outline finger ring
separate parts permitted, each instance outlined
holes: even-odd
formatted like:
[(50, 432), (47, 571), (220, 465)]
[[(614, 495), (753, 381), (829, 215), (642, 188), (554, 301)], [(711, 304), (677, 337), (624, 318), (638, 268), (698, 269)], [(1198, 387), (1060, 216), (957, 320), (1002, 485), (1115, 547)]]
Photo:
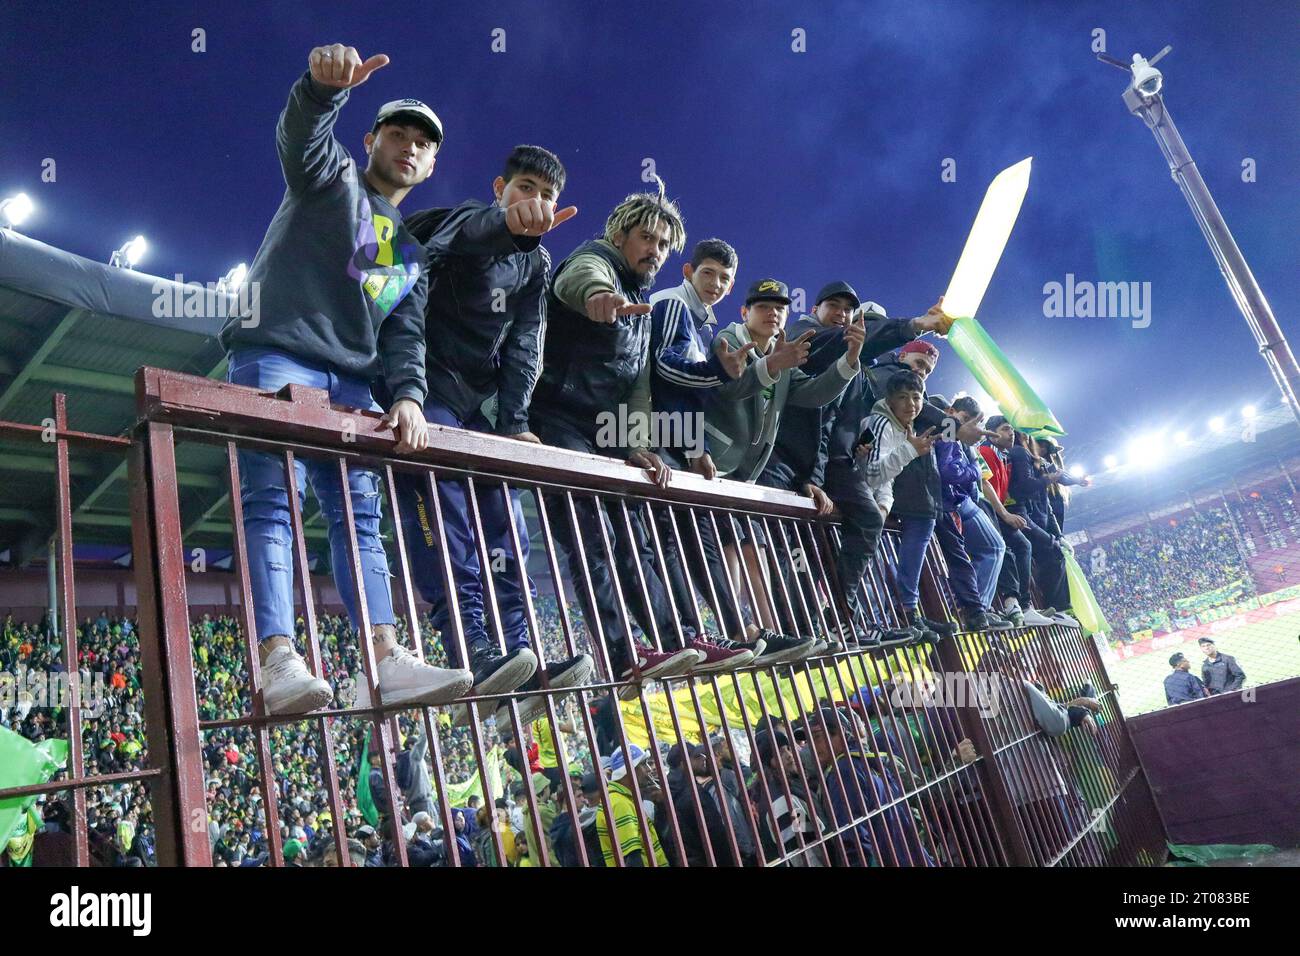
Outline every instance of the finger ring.
[(332, 59), (332, 53), (330, 52), (326, 52), (322, 54), (322, 58), (327, 59)]

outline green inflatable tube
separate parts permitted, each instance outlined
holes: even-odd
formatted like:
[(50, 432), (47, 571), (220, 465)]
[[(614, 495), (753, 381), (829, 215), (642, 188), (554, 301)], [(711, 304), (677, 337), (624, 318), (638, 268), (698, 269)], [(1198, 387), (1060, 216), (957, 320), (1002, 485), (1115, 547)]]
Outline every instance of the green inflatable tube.
[(1051, 437), (1064, 435), (1065, 431), (1051, 412), (975, 318), (965, 317), (956, 319), (947, 335), (947, 341), (985, 391), (992, 397), (1013, 427), (1036, 437)]

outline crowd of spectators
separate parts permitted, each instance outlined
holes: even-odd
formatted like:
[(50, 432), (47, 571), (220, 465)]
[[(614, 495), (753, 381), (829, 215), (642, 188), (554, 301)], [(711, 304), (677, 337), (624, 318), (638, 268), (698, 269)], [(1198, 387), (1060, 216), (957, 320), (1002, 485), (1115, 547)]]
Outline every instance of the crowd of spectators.
[(1246, 585), (1246, 594), (1267, 593), (1286, 581), (1287, 566), (1280, 566), (1276, 578), (1260, 581), (1249, 562), (1261, 554), (1300, 544), (1300, 521), (1292, 492), (1285, 485), (1237, 495), (1219, 505), (1153, 521), (1114, 537), (1090, 544), (1079, 550), (1080, 563), (1113, 630), (1112, 640), (1128, 642), (1145, 620), (1167, 616), (1172, 620), (1178, 617), (1175, 602), (1242, 580)]

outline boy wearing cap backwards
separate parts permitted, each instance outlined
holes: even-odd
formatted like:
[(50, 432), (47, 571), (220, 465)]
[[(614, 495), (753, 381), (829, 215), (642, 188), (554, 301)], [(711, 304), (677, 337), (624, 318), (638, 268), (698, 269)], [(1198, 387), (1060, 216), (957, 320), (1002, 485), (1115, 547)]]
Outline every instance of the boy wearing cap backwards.
[[(334, 404), (378, 410), (370, 396), (371, 381), (382, 376), (393, 403), (381, 424), (396, 431), (398, 454), (425, 448), (424, 304), (428, 288), (421, 247), (404, 227), (397, 207), (411, 189), (429, 177), (443, 134), (434, 111), (414, 99), (384, 105), (364, 143), (369, 161), (359, 175), (348, 152), (331, 133), (349, 91), (390, 61), (382, 54), (362, 61), (355, 49), (336, 44), (312, 49), (308, 71), (295, 85), (277, 126), (277, 146), (288, 189), (250, 269), (248, 281), (260, 288), (259, 313), (231, 316), (219, 337), (229, 353), (229, 382), (274, 392), (291, 383), (327, 389)], [(289, 504), (282, 460), (273, 454), (240, 451), (241, 489), (265, 706), (270, 714), (301, 713), (325, 706), (333, 698), (330, 685), (312, 674), (294, 648), (293, 550)], [(473, 680), (468, 672), (429, 667), (397, 643), (387, 560), (379, 533), (381, 510), (377, 474), (353, 468), (347, 477), (377, 667), (376, 677), (384, 703), (438, 703), (461, 696)], [(349, 555), (343, 495), (336, 462), (296, 461), (300, 508), (309, 478), (328, 522), (334, 574), (354, 628), (362, 630)]]
[[(529, 404), (541, 367), (550, 261), (541, 236), (576, 214), (577, 208), (555, 209), (567, 174), (556, 154), (538, 146), (520, 145), (507, 157), (503, 172), (492, 182), (493, 204), (471, 199), (452, 209), (432, 209), (416, 212), (406, 220), (414, 236), (425, 244), (431, 284), (426, 312), (426, 368), (430, 392), (424, 406), (425, 419), (434, 424), (504, 435), (525, 442), (539, 443), (529, 426)], [(487, 551), (504, 556), (489, 569), (481, 569), (467, 482), (444, 479), (438, 482), (443, 531), (455, 580), (457, 602), (476, 695), (506, 693), (520, 687), (541, 689), (537, 654), (531, 649), (519, 566), (527, 564), (529, 535), (517, 491), (505, 502), (498, 482), (476, 485), (476, 498)], [(450, 616), (425, 476), (406, 473), (396, 478), (413, 580), (424, 599), (432, 604), (432, 622), (439, 631), (448, 635)], [(591, 658), (580, 655), (548, 664), (543, 672), (550, 687), (568, 687), (587, 682), (593, 671)], [(483, 575), (492, 574), (496, 603), (492, 616), (499, 620), (506, 651), (503, 656), (485, 621)], [(528, 698), (521, 720), (528, 723), (541, 711), (542, 697)], [(460, 666), (458, 641), (446, 640), (450, 662)], [(482, 412), (482, 405), (496, 398), (495, 424)], [(516, 563), (510, 524), (517, 530), (521, 553)], [(509, 714), (499, 711), (497, 723), (505, 723)]]
[[(849, 648), (861, 642), (868, 645), (914, 636), (908, 630), (887, 629), (862, 613), (858, 594), (865, 571), (876, 553), (883, 528), (882, 515), (856, 467), (853, 450), (875, 403), (864, 373), (857, 375), (837, 400), (820, 409), (790, 408), (783, 418), (772, 456), (757, 483), (810, 495), (824, 515), (837, 506), (842, 514), (842, 546), (836, 557), (836, 568), (848, 615), (841, 635)], [(843, 355), (847, 347), (844, 332), (856, 312), (862, 315), (865, 333), (862, 357), (869, 361), (926, 333), (946, 334), (953, 320), (942, 311), (942, 298), (924, 315), (909, 319), (890, 319), (874, 301), (863, 304), (849, 282), (834, 280), (818, 291), (813, 314), (801, 318), (789, 331), (795, 337), (811, 331), (809, 358), (803, 370), (816, 376)]]
[[(609, 767), (608, 797), (614, 823), (613, 832), (617, 840), (624, 867), (650, 867), (640, 823), (643, 809), (637, 805), (632, 789), (623, 782), (628, 774), (624, 750), (620, 747), (613, 753)], [(655, 804), (655, 817), (666, 817), (666, 795), (647, 761), (648, 756), (640, 747), (629, 743), (627, 747), (631, 754), (632, 764), (641, 798)], [(597, 811), (597, 832), (605, 867), (616, 866), (608, 817), (603, 804)], [(646, 819), (645, 824), (649, 834), (655, 866), (665, 867), (670, 864), (660, 843), (654, 820)]]

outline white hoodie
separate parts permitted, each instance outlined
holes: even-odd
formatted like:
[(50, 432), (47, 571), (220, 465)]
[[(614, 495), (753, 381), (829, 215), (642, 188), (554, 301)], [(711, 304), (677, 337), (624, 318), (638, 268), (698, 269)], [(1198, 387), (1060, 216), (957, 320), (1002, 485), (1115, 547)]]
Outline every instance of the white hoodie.
[(908, 463), (917, 457), (917, 452), (907, 438), (912, 433), (898, 421), (884, 399), (879, 399), (872, 408), (872, 414), (867, 418), (866, 428), (874, 438), (868, 452), (858, 463), (858, 470), (872, 490), (878, 503), (887, 513), (893, 504), (893, 481)]

